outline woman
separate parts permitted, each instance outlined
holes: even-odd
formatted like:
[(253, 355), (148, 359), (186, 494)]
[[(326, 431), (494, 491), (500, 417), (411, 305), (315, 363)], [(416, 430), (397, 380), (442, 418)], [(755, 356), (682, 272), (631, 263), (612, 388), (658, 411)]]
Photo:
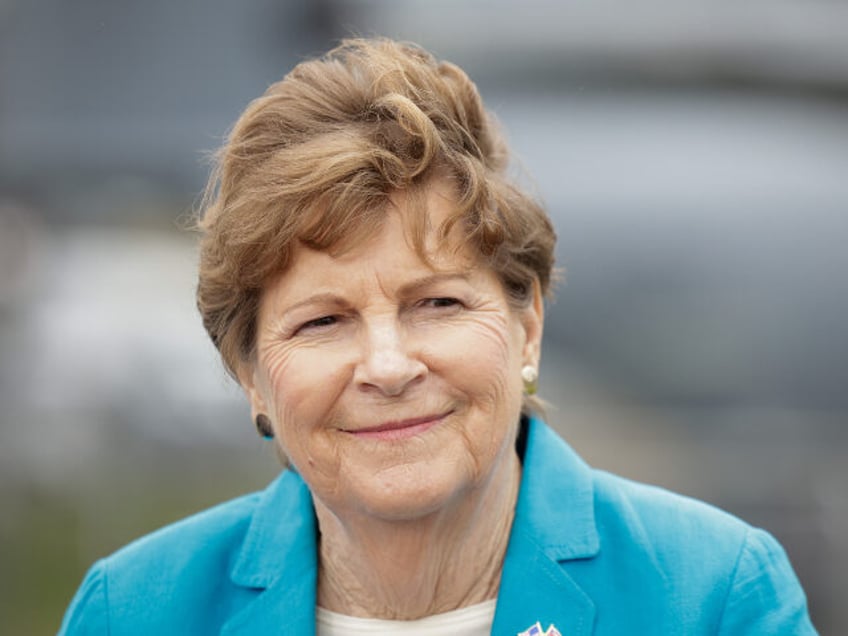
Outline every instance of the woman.
[(505, 178), (507, 152), (465, 73), (417, 48), (385, 40), (350, 40), (320, 59), (303, 63), (246, 109), (221, 152), (205, 205), (198, 299), (205, 327), (247, 395), (256, 425), (290, 466), (267, 490), (217, 507), (138, 541), (92, 567), (65, 618), (63, 634), (398, 634), (814, 634), (800, 587), (781, 547), (764, 532), (700, 503), (590, 469), (532, 413), (543, 326), (543, 298), (551, 287), (555, 235), (544, 210)]

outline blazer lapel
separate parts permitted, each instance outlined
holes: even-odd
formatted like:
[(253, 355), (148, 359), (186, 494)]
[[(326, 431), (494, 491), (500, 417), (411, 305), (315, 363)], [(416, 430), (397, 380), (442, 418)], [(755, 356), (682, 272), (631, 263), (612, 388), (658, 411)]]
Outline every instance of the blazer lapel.
[(590, 469), (556, 434), (539, 421), (530, 420), (521, 488), (510, 540), (503, 569), (496, 613), (492, 633), (497, 636), (514, 636), (537, 622), (545, 629), (552, 624), (565, 636), (586, 636), (592, 633), (596, 611), (594, 602), (568, 573), (565, 566), (567, 561), (592, 558), (598, 554), (600, 547), (594, 516), (594, 494)]
[(264, 492), (231, 573), (234, 585), (244, 588), (246, 600), (240, 607), (234, 608), (234, 614), (221, 630), (221, 634), (227, 636), (289, 633), (307, 636), (315, 635), (315, 621), (317, 561), (316, 525), (311, 497), (306, 485), (297, 474), (287, 471)]

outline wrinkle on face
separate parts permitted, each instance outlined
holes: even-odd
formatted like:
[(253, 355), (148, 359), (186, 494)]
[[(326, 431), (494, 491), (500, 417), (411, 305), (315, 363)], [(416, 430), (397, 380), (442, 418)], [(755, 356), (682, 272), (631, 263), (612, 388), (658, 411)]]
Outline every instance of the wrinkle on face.
[[(252, 404), (269, 409), (280, 446), (317, 496), (331, 508), (350, 506), (387, 512), (394, 505), (398, 514), (411, 514), (418, 502), (442, 502), (484, 482), (513, 446), (521, 404), (520, 368), (527, 358), (528, 334), (520, 311), (513, 309), (497, 277), (465, 250), (444, 244), (425, 264), (407, 242), (400, 215), (390, 213), (369, 242), (335, 255), (304, 248), (296, 250), (289, 269), (263, 291), (260, 307)], [(433, 430), (396, 444), (358, 439), (351, 431), (390, 420), (451, 411)], [(455, 309), (436, 310), (420, 303), (430, 296), (458, 297), (462, 305)], [(450, 199), (437, 191), (427, 200), (434, 228)], [(340, 317), (329, 329), (298, 328), (322, 316), (323, 312)], [(412, 380), (388, 392), (389, 384), (374, 383), (380, 376), (405, 378), (406, 372)]]

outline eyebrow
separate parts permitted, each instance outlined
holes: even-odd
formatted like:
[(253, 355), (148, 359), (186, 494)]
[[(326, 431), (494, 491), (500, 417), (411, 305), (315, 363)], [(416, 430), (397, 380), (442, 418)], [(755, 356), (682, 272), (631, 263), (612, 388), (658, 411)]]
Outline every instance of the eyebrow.
[(468, 282), (470, 278), (470, 271), (450, 271), (448, 272), (438, 272), (423, 277), (401, 286), (400, 291), (400, 296), (407, 296), (412, 295), (434, 284), (456, 280)]
[(291, 305), (286, 307), (282, 312), (284, 316), (302, 307), (314, 304), (322, 304), (336, 306), (341, 306), (345, 304), (342, 298), (340, 298), (337, 294), (326, 292), (328, 293), (319, 293), (308, 297)]
[[(419, 278), (401, 286), (398, 295), (402, 297), (412, 296), (433, 285), (448, 281), (457, 280), (468, 282), (470, 278), (470, 272), (459, 271), (439, 272)], [(305, 306), (316, 304), (339, 307), (346, 305), (347, 301), (336, 293), (326, 292), (315, 294), (287, 306), (282, 312), (283, 317)]]

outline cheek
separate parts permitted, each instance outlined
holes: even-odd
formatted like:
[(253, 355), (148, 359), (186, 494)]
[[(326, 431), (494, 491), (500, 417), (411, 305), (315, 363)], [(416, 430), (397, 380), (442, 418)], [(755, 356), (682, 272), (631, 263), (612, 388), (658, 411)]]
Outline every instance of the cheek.
[(445, 373), (453, 387), (458, 389), (469, 399), (467, 417), (457, 421), (457, 433), (462, 437), (470, 478), (475, 481), (490, 473), (492, 466), (512, 448), (517, 431), (523, 388), (520, 376), (521, 352), (520, 334), (516, 332), (508, 316), (496, 313), (477, 318), (464, 329), (445, 338), (440, 344), (450, 354), (451, 370)]
[(514, 381), (519, 377), (520, 358), (513, 327), (508, 317), (495, 312), (491, 314), (475, 317), (456, 329), (443, 331), (438, 337), (435, 345), (444, 355), (438, 357), (447, 367), (443, 371), (463, 384), (478, 399), (490, 404), (493, 408), (504, 405), (504, 400), (521, 384)]
[(267, 357), (267, 385), (266, 389), (268, 401), (273, 407), (282, 442), (286, 447), (304, 440), (311, 430), (323, 424), (331, 417), (332, 408), (347, 384), (350, 373), (350, 365), (343, 355), (318, 348), (286, 352)]

